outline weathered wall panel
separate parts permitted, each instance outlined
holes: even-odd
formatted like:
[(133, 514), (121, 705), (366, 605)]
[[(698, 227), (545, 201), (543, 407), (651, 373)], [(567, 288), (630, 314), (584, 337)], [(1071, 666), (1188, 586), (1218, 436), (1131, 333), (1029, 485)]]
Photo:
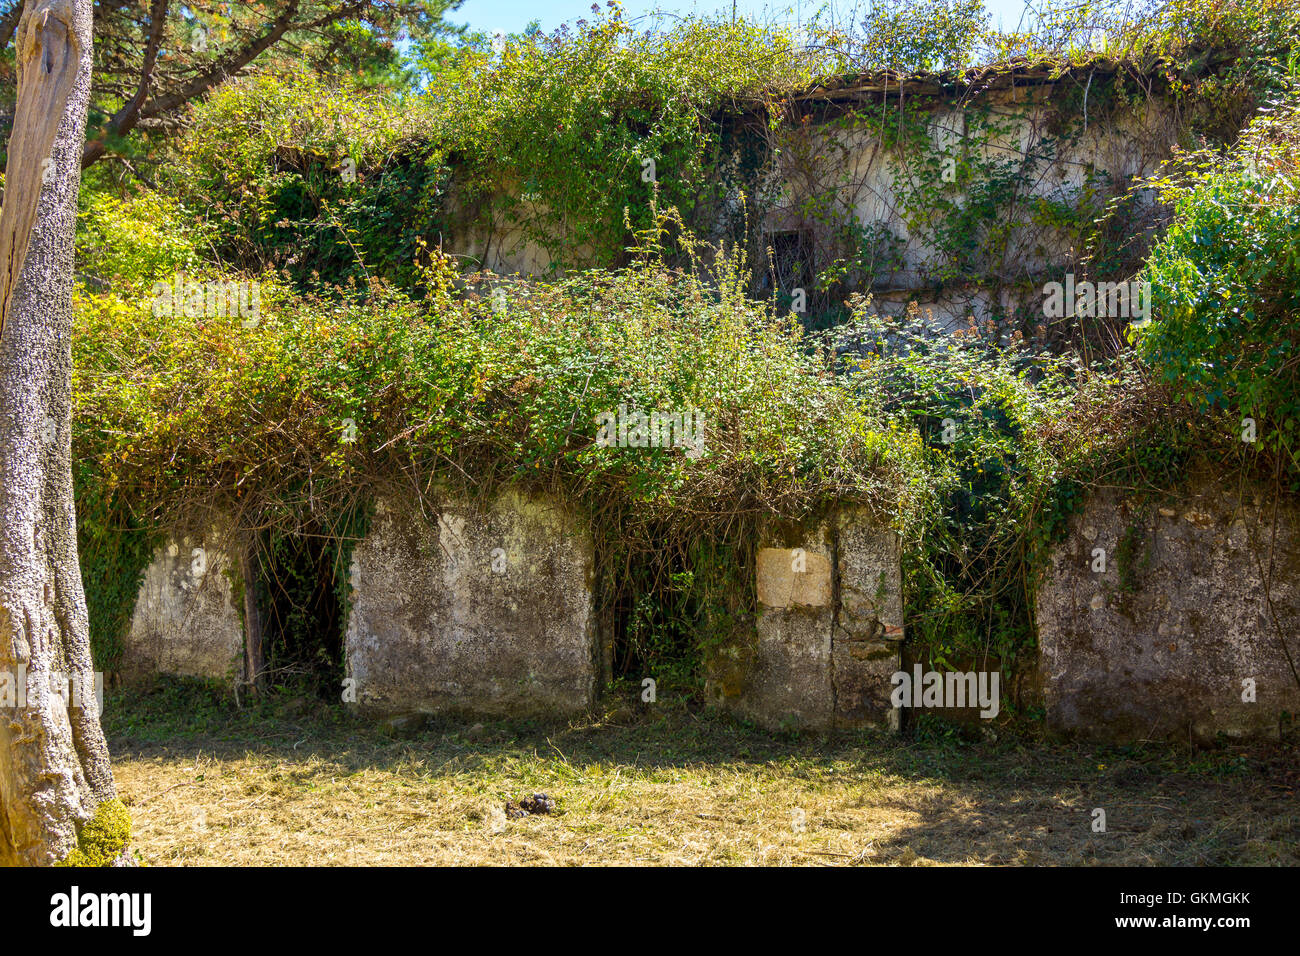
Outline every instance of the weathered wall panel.
[(370, 533), (353, 549), (351, 607), (346, 636), (347, 674), (355, 682), (356, 704), (380, 714), (467, 712), (506, 716), (574, 712), (591, 704), (596, 694), (597, 652), (591, 596), (593, 549), (590, 531), (560, 504), (509, 493), (483, 509), (461, 502), (451, 502), (427, 518), (405, 502), (384, 501), (378, 508)]
[[(1300, 713), (1300, 694), (1290, 661), (1300, 662), (1300, 507), (1293, 503), (1279, 503), (1275, 535), (1273, 502), (1252, 492), (1243, 496), (1237, 488), (1199, 482), (1167, 502), (1146, 505), (1113, 489), (1095, 494), (1071, 521), (1068, 539), (1056, 549), (1037, 596), (1042, 685), (1049, 722), (1055, 727), (1088, 736), (1120, 740), (1173, 737), (1208, 741), (1220, 733), (1230, 736), (1277, 736), (1282, 712)], [(1242, 700), (1249, 683), (1253, 681), (1255, 701)]]
[(156, 673), (198, 677), (232, 683), (242, 672), (243, 624), (236, 603), (230, 570), (231, 562), (222, 537), (214, 532), (200, 538), (175, 539), (158, 551), (145, 574), (133, 614), (130, 630), (124, 640), (120, 668), (125, 679), (134, 680)]
[(772, 527), (760, 543), (756, 563), (756, 585), (759, 608), (752, 648), (725, 648), (708, 681), (711, 695), (722, 707), (768, 727), (824, 729), (881, 725), (897, 726), (897, 715), (890, 703), (890, 676), (897, 670), (903, 633), (898, 538), (863, 511), (850, 509), (796, 534)]

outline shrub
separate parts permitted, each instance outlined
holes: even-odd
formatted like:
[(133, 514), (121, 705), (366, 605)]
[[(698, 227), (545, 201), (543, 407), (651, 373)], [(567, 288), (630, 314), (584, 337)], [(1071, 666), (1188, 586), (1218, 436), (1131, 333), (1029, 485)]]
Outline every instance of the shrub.
[(156, 276), (199, 268), (201, 263), (200, 250), (203, 233), (195, 228), (188, 212), (179, 202), (155, 191), (139, 191), (120, 197), (104, 191), (83, 190), (79, 207), (76, 254), (78, 273), (93, 284), (137, 287)]
[(1203, 153), (1185, 157), (1186, 173), (1160, 181), (1162, 197), (1175, 207), (1175, 218), (1149, 258), (1144, 277), (1152, 283), (1153, 323), (1139, 332), (1141, 353), (1158, 375), (1196, 409), (1255, 420), (1260, 446), (1277, 457), (1293, 479), (1300, 480), (1300, 462), (1296, 457), (1300, 425), (1300, 260), (1300, 114), (1293, 108), (1256, 120), (1238, 145), (1223, 159)]
[[(433, 479), (475, 494), (504, 483), (562, 490), (610, 529), (609, 545), (636, 554), (683, 554), (701, 538), (735, 542), (758, 516), (803, 517), (831, 499), (852, 497), (894, 512), (911, 497), (921, 449), (917, 435), (833, 375), (832, 357), (793, 320), (746, 296), (744, 263), (724, 254), (679, 271), (649, 251), (625, 271), (580, 273), (560, 282), (501, 285), (497, 295), (458, 290), (450, 261), (435, 253), (419, 279), (431, 294), (417, 302), (377, 281), (364, 302), (340, 289), (330, 299), (297, 295), (268, 275), (262, 278), (260, 319), (251, 325), (239, 316), (155, 315), (144, 299), (112, 291), (80, 293), (74, 346), (75, 454), (82, 463), (79, 496), (108, 502), (146, 529), (171, 526), (212, 506), (248, 527), (345, 526), (344, 518), (387, 481), (427, 489)], [(596, 417), (622, 407), (701, 415), (706, 445), (697, 458), (675, 448), (600, 447)]]

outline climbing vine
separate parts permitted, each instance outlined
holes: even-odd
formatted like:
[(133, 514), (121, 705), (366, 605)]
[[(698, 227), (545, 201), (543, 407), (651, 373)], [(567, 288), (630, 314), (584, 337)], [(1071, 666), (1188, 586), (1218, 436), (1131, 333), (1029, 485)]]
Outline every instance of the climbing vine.
[[(813, 25), (804, 37), (738, 20), (689, 19), (664, 30), (640, 30), (614, 7), (570, 28), (457, 50), (414, 98), (327, 84), (309, 75), (234, 80), (194, 109), (151, 190), (123, 191), (99, 181), (83, 199), (75, 370), (83, 561), (98, 657), (111, 662), (155, 532), (201, 504), (231, 515), (267, 558), (263, 587), (291, 592), (271, 654), (297, 663), (310, 601), (340, 580), (356, 516), (384, 481), (426, 490), (435, 474), (469, 495), (512, 484), (564, 492), (593, 518), (605, 582), (600, 612), (623, 637), (615, 673), (674, 661), (684, 682), (700, 681), (702, 660), (737, 653), (753, 613), (749, 548), (760, 515), (802, 519), (838, 497), (869, 499), (892, 513), (904, 539), (909, 638), (942, 665), (982, 655), (1016, 668), (1033, 644), (1033, 594), (1047, 553), (1093, 482), (1165, 480), (1205, 448), (1251, 463), (1257, 449), (1223, 444), (1244, 416), (1260, 425), (1260, 449), (1293, 470), (1296, 426), (1294, 130), (1282, 121), (1254, 126), (1245, 146), (1224, 156), (1249, 116), (1293, 94), (1300, 66), (1295, 5), (1268, 0), (1223, 4), (1173, 0), (1127, 20), (1108, 4), (1051, 6), (1025, 34), (993, 34), (975, 4), (934, 1), (919, 24), (901, 4), (882, 8), (865, 38)], [(1085, 277), (1150, 279), (1154, 321), (1130, 352), (1124, 323), (1044, 322), (1037, 295), (1065, 267)], [(707, 455), (595, 447), (593, 416), (619, 407), (700, 409), (709, 427)], [(178, 272), (259, 282), (262, 319), (152, 314), (148, 290)], [(978, 287), (987, 293), (989, 316), (933, 325), (913, 299)], [(514, 282), (480, 268), (527, 261), (538, 281)], [(313, 533), (326, 543), (308, 555), (299, 539)]]

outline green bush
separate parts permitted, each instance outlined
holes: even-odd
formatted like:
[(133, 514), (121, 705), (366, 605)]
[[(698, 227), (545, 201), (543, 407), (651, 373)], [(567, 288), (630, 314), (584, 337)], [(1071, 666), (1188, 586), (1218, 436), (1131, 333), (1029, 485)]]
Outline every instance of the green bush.
[(106, 191), (82, 190), (78, 219), (76, 257), (78, 273), (91, 284), (138, 287), (147, 280), (174, 272), (198, 269), (201, 264), (202, 232), (195, 228), (188, 212), (179, 202), (157, 191), (138, 191), (119, 198)]
[(1034, 645), (1033, 594), (1046, 552), (1068, 502), (1068, 489), (1127, 447), (1137, 428), (1124, 414), (1144, 393), (1144, 383), (1133, 374), (1131, 356), (1120, 355), (1104, 366), (1086, 367), (1077, 359), (1033, 348), (1016, 332), (1007, 337), (991, 322), (946, 332), (915, 306), (897, 320), (880, 317), (859, 297), (852, 322), (841, 330), (843, 377), (895, 421), (918, 428), (926, 445), (923, 476), (916, 478), (920, 499), (905, 530), (903, 580), (909, 648), (941, 667), (999, 664), (1012, 675)]
[(421, 96), (405, 96), (326, 84), (313, 73), (243, 79), (226, 84), (197, 108), (166, 169), (168, 187), (207, 213), (223, 255), (245, 269), (288, 269), (301, 289), (380, 276), (411, 290), (420, 239), (432, 243), (472, 224), (495, 223), (535, 242), (560, 266), (620, 264), (635, 230), (650, 226), (649, 200), (656, 195), (690, 219), (692, 210), (715, 211), (723, 189), (709, 179), (725, 152), (715, 114), (725, 104), (749, 104), (812, 79), (807, 57), (795, 49), (789, 30), (760, 28), (746, 21), (684, 19), (665, 32), (638, 32), (613, 4), (607, 12), (552, 33), (512, 36), (498, 57), (471, 44), (446, 59)]
[[(698, 495), (732, 496), (744, 486), (764, 496), (810, 496), (848, 484), (867, 490), (876, 486), (877, 469), (914, 458), (916, 445), (843, 387), (796, 323), (746, 296), (738, 264), (723, 258), (714, 268), (676, 272), (654, 257), (620, 272), (586, 272), (557, 283), (500, 286), (500, 296), (454, 293), (449, 261), (436, 257), (422, 279), (435, 293), (420, 303), (378, 285), (369, 301), (327, 301), (294, 295), (269, 277), (262, 279), (262, 319), (251, 327), (238, 317), (154, 316), (144, 296), (129, 301), (111, 292), (81, 294), (75, 363), (79, 455), (98, 464), (106, 488), (160, 504), (191, 488), (222, 489), (231, 494), (279, 494), (299, 480), (348, 480), (383, 461), (468, 464), (513, 478), (563, 477), (585, 487), (615, 488), (663, 508)], [(594, 447), (595, 415), (622, 405), (647, 409), (699, 409), (708, 425), (708, 449), (698, 460), (670, 451)], [(346, 419), (356, 424), (356, 442), (342, 442)]]
[(1225, 160), (1204, 153), (1188, 157), (1189, 173), (1161, 181), (1163, 198), (1174, 206), (1176, 216), (1150, 256), (1144, 275), (1152, 284), (1153, 322), (1139, 333), (1141, 353), (1152, 368), (1194, 408), (1228, 414), (1235, 430), (1246, 417), (1254, 420), (1260, 448), (1279, 457), (1292, 478), (1300, 480), (1300, 300), (1300, 115), (1294, 108), (1257, 121)]
[(411, 269), (415, 233), (436, 234), (441, 164), (436, 150), (405, 146), (424, 137), (423, 113), (408, 108), (397, 95), (328, 81), (307, 71), (285, 75), (242, 78), (223, 85), (192, 111), (191, 127), (174, 144), (164, 170), (164, 188), (201, 212), (216, 253), (235, 267), (251, 271), (285, 270), (304, 288), (320, 289), (322, 276), (329, 282), (367, 279), (366, 262), (373, 262), (383, 275)]
[[(833, 375), (833, 358), (794, 321), (746, 295), (744, 262), (713, 252), (710, 264), (676, 271), (650, 251), (623, 271), (580, 273), (558, 283), (515, 284), (459, 293), (451, 262), (435, 253), (419, 279), (430, 295), (418, 302), (376, 281), (369, 298), (301, 296), (264, 276), (258, 322), (234, 316), (155, 315), (146, 293), (80, 292), (74, 341), (75, 455), (83, 464), (79, 495), (108, 502), (147, 529), (173, 525), (213, 507), (252, 526), (339, 528), (344, 515), (387, 481), (428, 489), (431, 479), (475, 494), (504, 483), (561, 490), (609, 529), (611, 546), (639, 554), (686, 553), (698, 538), (733, 541), (744, 521), (773, 513), (797, 519), (838, 497), (874, 501), (891, 513), (907, 509), (922, 451), (916, 433)], [(672, 448), (600, 447), (597, 416), (620, 408), (698, 413), (704, 424), (703, 454)], [(110, 524), (91, 509), (94, 528)]]

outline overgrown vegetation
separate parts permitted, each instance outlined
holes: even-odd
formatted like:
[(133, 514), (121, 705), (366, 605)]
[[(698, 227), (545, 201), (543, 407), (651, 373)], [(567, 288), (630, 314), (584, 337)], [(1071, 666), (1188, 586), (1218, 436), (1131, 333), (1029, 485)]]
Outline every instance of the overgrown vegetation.
[[(315, 71), (231, 81), (192, 113), (153, 189), (123, 188), (97, 174), (83, 193), (75, 370), (79, 518), (97, 661), (109, 661), (156, 530), (209, 514), (232, 516), (242, 540), (261, 541), (266, 593), (293, 589), (275, 635), (285, 668), (301, 667), (321, 589), (335, 586), (368, 501), (385, 487), (484, 495), (505, 484), (562, 492), (593, 519), (602, 569), (601, 615), (619, 635), (615, 674), (654, 669), (696, 688), (712, 650), (752, 623), (752, 548), (759, 519), (807, 519), (836, 499), (870, 502), (904, 535), (908, 641), (937, 665), (993, 660), (1015, 673), (1033, 647), (1033, 591), (1045, 552), (1092, 482), (1171, 487), (1197, 454), (1296, 483), (1298, 229), (1296, 4), (1265, 0), (1223, 4), (1176, 0), (1121, 20), (1112, 6), (1050, 9), (1024, 34), (991, 35), (976, 3), (879, 8), (864, 33), (815, 23), (804, 36), (740, 21), (688, 19), (664, 31), (637, 31), (614, 9), (553, 35), (512, 36), (497, 52), (475, 42), (441, 58), (419, 98), (324, 81)], [(915, 309), (899, 320), (877, 313), (865, 294), (897, 273), (906, 242), (929, 243), (926, 277), (936, 285), (982, 282), (1033, 296), (1043, 277), (1029, 252), (1058, 249), (1084, 273), (1151, 280), (1154, 320), (1130, 350), (1118, 324), (1103, 337), (1044, 329), (1027, 313), (943, 332)], [(796, 94), (856, 71), (939, 69), (945, 90), (966, 90), (956, 71), (978, 66), (994, 78), (1028, 62), (1064, 78), (1023, 155), (1006, 161), (979, 144), (1009, 134), (1017, 121), (962, 93), (967, 139), (950, 148), (932, 135), (933, 101), (886, 91), (879, 101), (819, 116)], [(1044, 170), (1083, 140), (1075, 116), (1120, 123), (1158, 104), (1176, 118), (1158, 147), (1185, 146), (1159, 174), (1129, 182), (1089, 173), (1075, 187), (1037, 188)], [(843, 163), (819, 132), (826, 124), (887, 146), (901, 170), (894, 183), (909, 237), (855, 218), (859, 197), (837, 180)], [(791, 285), (775, 272), (759, 224), (775, 209), (829, 235), (818, 278), (829, 328), (791, 314)], [(598, 447), (596, 416), (619, 409), (698, 411), (705, 425), (705, 451)], [(258, 315), (154, 314), (155, 282), (257, 281)], [(492, 249), (458, 260), (443, 252), (483, 233), (490, 244), (531, 242), (549, 256), (550, 275), (529, 283), (475, 273)], [(1255, 419), (1259, 442), (1239, 441), (1242, 417)], [(765, 175), (804, 185), (783, 197)], [(1242, 122), (1268, 111), (1234, 147)]]
[[(431, 478), (487, 490), (505, 482), (562, 489), (643, 549), (666, 547), (636, 534), (653, 524), (684, 546), (701, 533), (722, 532), (736, 516), (775, 512), (793, 515), (840, 495), (893, 504), (906, 495), (905, 474), (920, 456), (918, 441), (851, 394), (798, 324), (744, 295), (744, 264), (721, 255), (712, 265), (674, 271), (648, 248), (644, 259), (623, 271), (583, 273), (557, 283), (502, 288), (500, 297), (457, 292), (448, 260), (436, 256), (421, 274), (430, 296), (417, 301), (375, 284), (367, 300), (299, 297), (267, 280), (259, 319), (154, 315), (147, 302), (108, 292), (83, 295), (76, 347), (77, 455), (95, 467), (81, 494), (129, 502), (131, 513), (154, 526), (215, 510), (248, 527), (298, 527), (306, 507), (326, 529), (385, 483), (428, 489)], [(696, 410), (705, 424), (705, 453), (694, 459), (683, 449), (600, 448), (594, 444), (597, 415), (620, 407)]]
[(1300, 238), (1300, 106), (1291, 103), (1257, 119), (1225, 159), (1204, 151), (1183, 156), (1177, 173), (1160, 181), (1164, 197), (1176, 210), (1175, 220), (1147, 263), (1145, 274), (1152, 284), (1157, 322), (1140, 333), (1140, 350), (1149, 365), (1193, 408), (1224, 418), (1277, 460), (1275, 471), (1300, 491)]

